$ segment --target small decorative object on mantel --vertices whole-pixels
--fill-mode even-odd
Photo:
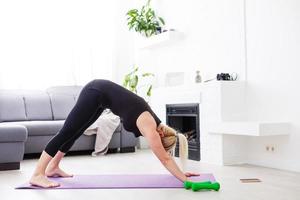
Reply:
[[[216,76],[217,80],[221,81],[219,80],[224,81],[233,81],[237,80],[237,73],[231,73],[233,74],[225,73],[219,73],[221,74],[217,74],[217,78]]]
[[[153,35],[158,34],[162,32],[162,26],[166,24],[163,18],[156,15],[155,11],[152,9],[150,4],[151,0],[148,0],[146,4],[139,10],[137,9],[132,9],[128,11],[126,15],[129,17],[127,19],[128,23],[127,23],[129,30],[133,29],[137,32],[141,33],[144,37],[149,37]]]
[[[201,74],[200,76],[200,72],[198,69],[196,72],[195,82],[197,83],[201,83],[202,81]]]
[[[230,73],[224,73],[216,74],[218,75],[214,78],[203,81],[206,82],[212,81],[216,79],[218,81],[236,81],[238,77],[238,74],[234,72],[235,73],[228,74]]]

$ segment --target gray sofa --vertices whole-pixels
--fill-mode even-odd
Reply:
[[[19,169],[20,167],[20,162],[23,158],[24,154],[41,153],[48,142],[61,128],[68,114],[76,102],[78,96],[82,87],[78,86],[61,86],[59,87],[52,87],[44,91],[22,90],[0,90],[0,170]],[[137,140],[134,136],[134,134],[126,131],[123,127],[121,123],[114,133],[109,145],[109,149],[120,150],[120,152],[134,152],[137,144]],[[70,151],[94,150],[95,136],[90,136],[82,135],[74,144]]]

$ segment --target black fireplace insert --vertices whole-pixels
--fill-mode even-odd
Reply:
[[[188,149],[189,159],[199,161],[200,159],[200,130],[199,125],[200,121],[199,118],[199,104],[197,103],[191,103],[187,104],[167,104],[166,107],[166,121],[167,125],[168,125],[176,130],[181,133],[185,135],[188,141]],[[175,150],[175,156],[177,156],[178,158],[179,152],[178,145],[177,143]]]

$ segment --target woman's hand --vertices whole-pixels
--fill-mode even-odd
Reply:
[[[201,176],[199,175],[201,174],[197,173],[186,172],[185,175],[186,177],[197,176]]]

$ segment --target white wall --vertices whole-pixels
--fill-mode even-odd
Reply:
[[[246,7],[246,24],[244,22],[244,0],[205,0],[201,1],[193,0],[182,1],[176,0],[153,0],[153,5],[160,15],[164,17],[168,26],[184,33],[185,39],[171,45],[147,50],[134,49],[135,53],[134,59],[131,55],[132,50],[123,53],[127,56],[122,57],[125,63],[136,62],[147,71],[154,72],[159,79],[163,79],[166,72],[173,72],[182,71],[194,75],[195,69],[200,69],[204,80],[213,77],[218,72],[237,72],[242,80],[247,80],[247,111],[249,120],[278,121],[284,121],[291,122],[292,128],[290,136],[256,137],[225,136],[220,140],[214,142],[219,145],[223,145],[223,159],[227,160],[227,164],[233,163],[237,160],[265,166],[296,171],[300,171],[300,157],[298,153],[300,144],[300,124],[299,120],[300,108],[300,94],[297,89],[300,82],[298,77],[300,62],[300,2],[296,0],[247,0]],[[132,40],[133,32],[130,37],[124,26],[124,36],[119,35],[119,41],[125,45],[129,43],[128,37]],[[274,153],[266,152],[265,145],[275,145]],[[215,162],[208,157],[220,155],[206,155],[206,161]],[[245,51],[245,36],[247,40],[247,51]],[[247,57],[247,65],[244,63]],[[246,34],[244,29],[246,25]]]
[[[114,28],[116,31],[114,47],[114,52],[113,63],[115,71],[113,78],[117,83],[122,83],[124,75],[128,73],[132,69],[135,62],[134,57],[135,59],[134,50],[134,37],[133,33],[128,31],[127,25],[126,16],[127,11],[135,6],[137,2],[136,0],[117,0],[116,9],[115,20],[115,24]]]
[[[183,71],[192,75],[192,78],[194,78],[196,70],[200,69],[203,78],[206,79],[215,77],[216,73],[225,72],[237,72],[243,80],[244,74],[244,57],[243,18],[243,11],[242,13],[243,3],[239,0],[226,0],[222,1],[216,0],[205,0],[201,1],[195,0],[189,0],[185,1],[177,0],[166,0],[162,1],[156,0],[152,0],[153,5],[157,10],[158,14],[164,17],[168,28],[174,28],[184,34],[184,39],[168,46],[151,50],[136,50],[138,64],[148,70],[154,72],[159,76],[171,71],[175,72],[179,72]]]
[[[247,24],[248,58],[248,98],[249,118],[255,120],[278,120],[291,122],[291,135],[288,137],[273,137],[251,138],[249,153],[249,162],[256,164],[278,168],[300,171],[300,156],[299,152],[300,140],[300,123],[299,119],[300,113],[300,94],[299,89],[300,81],[299,77],[300,69],[300,1],[296,0],[249,0],[247,3]],[[265,145],[275,145],[275,153],[270,153],[265,151]]]
[[[11,0],[7,1],[0,1],[0,88],[15,88],[20,89],[37,88],[44,88],[55,85],[68,84],[83,84],[92,79],[98,77],[104,77],[111,78],[112,74],[112,44],[114,32],[113,25],[114,17],[114,1],[105,2],[94,0],[85,1],[77,0],[54,0],[50,1],[34,0]]]

